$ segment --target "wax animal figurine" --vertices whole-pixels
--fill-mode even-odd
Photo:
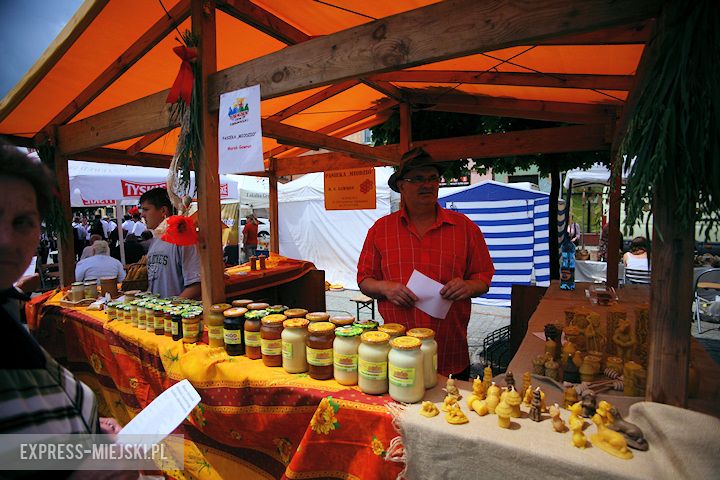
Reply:
[[[473,382],[473,395],[477,397],[477,398],[481,400],[485,399],[486,395],[486,388],[482,380],[478,376]]]
[[[601,400],[598,404],[596,411],[596,414],[599,415],[603,422],[603,425],[607,426],[612,423],[613,420],[610,411],[614,406],[605,400]]]
[[[569,409],[573,404],[579,401],[578,395],[575,387],[572,386],[565,389],[564,391],[563,408]]]
[[[577,448],[585,449],[587,441],[583,431],[584,421],[580,416],[582,408],[581,403],[577,402],[570,407],[571,414],[568,421],[569,427],[572,432],[572,444]]]
[[[437,407],[434,403],[427,401],[423,401],[422,406],[419,414],[429,418],[439,415],[439,411]]]
[[[528,387],[525,392],[523,399],[523,404],[527,406],[531,406],[533,392],[532,385],[528,385]]]
[[[590,390],[586,390],[582,395],[581,406],[582,404],[582,416],[586,418],[591,418],[595,414],[596,408],[596,395],[594,391]]]
[[[441,410],[445,412],[449,412],[451,408],[452,408],[454,404],[457,404],[458,400],[458,398],[452,395],[447,395],[445,398],[441,407]]]
[[[634,333],[631,329],[630,322],[626,319],[622,319],[619,323],[613,335],[612,340],[616,347],[616,353],[618,357],[622,358],[624,362],[630,361],[629,360],[636,341]]]
[[[462,396],[459,391],[455,384],[455,380],[452,378],[452,374],[450,374],[446,383],[446,387],[442,389],[450,396],[455,396],[458,400],[462,398]]]
[[[550,406],[549,411],[551,417],[552,425],[554,430],[559,433],[563,433],[567,431],[567,427],[562,419],[560,415],[560,410],[559,406],[556,402],[553,406]]]
[[[649,447],[647,440],[644,437],[642,430],[636,425],[629,422],[625,421],[619,412],[616,407],[611,407],[609,411],[612,418],[612,423],[608,425],[608,428],[621,433],[626,438],[629,447],[642,451],[647,451]]]
[[[592,422],[597,426],[597,433],[590,436],[591,443],[595,446],[612,455],[624,459],[631,459],[634,455],[627,449],[627,442],[623,435],[606,427],[601,416],[597,413],[592,416]]]
[[[448,423],[453,424],[462,424],[470,422],[467,417],[462,411],[458,403],[454,403],[450,410],[446,413],[445,418]]]

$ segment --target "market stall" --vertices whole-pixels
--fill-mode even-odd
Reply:
[[[79,308],[64,308],[59,305],[61,294],[57,294],[40,307],[40,341],[50,353],[64,361],[95,393],[99,401],[101,415],[112,416],[125,423],[176,381],[189,379],[203,399],[177,432],[185,435],[185,474],[194,478],[296,478],[334,477],[355,478],[395,478],[403,466],[399,463],[386,462],[383,455],[398,434],[392,425],[392,417],[385,407],[390,397],[365,395],[355,387],[346,387],[333,380],[316,381],[305,374],[288,374],[281,368],[266,367],[261,360],[251,360],[243,356],[228,356],[223,349],[200,344],[188,344],[148,332],[121,321],[108,322],[106,313]]]

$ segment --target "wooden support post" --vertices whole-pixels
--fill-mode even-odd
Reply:
[[[221,234],[217,132],[217,114],[211,114],[208,109],[207,98],[208,93],[207,82],[208,76],[216,71],[215,5],[213,0],[191,0],[192,30],[199,40],[199,53],[198,60],[200,64],[201,87],[196,99],[201,103],[202,118],[201,118],[203,146],[197,181],[198,197],[199,250],[201,271],[203,308],[208,312],[211,305],[225,300],[224,277],[221,248]]]
[[[278,214],[278,177],[276,172],[277,160],[272,157],[269,162],[270,163],[269,182],[269,207],[270,235],[270,252],[277,254],[279,254],[279,235]]]
[[[411,149],[412,140],[411,106],[407,103],[404,102],[399,104],[400,110],[400,133],[399,146],[401,155]]]
[[[649,359],[646,394],[646,400],[682,407],[687,407],[687,392],[691,319],[694,236],[694,229],[681,226],[677,219],[677,205],[674,194],[674,182],[682,180],[667,174],[661,184],[654,185],[653,214],[653,236],[651,256],[651,270],[649,334]],[[685,215],[692,217],[693,212],[689,210]],[[694,209],[694,205],[687,205],[688,209]]]
[[[614,148],[611,152],[612,158],[611,162],[610,191],[609,204],[607,252],[607,277],[606,279],[607,285],[616,288],[618,285],[618,275],[620,256],[620,217],[621,197],[622,175],[622,165],[616,165],[624,160],[618,154]]]
[[[60,280],[63,287],[70,286],[71,283],[75,281],[75,259],[74,240],[70,230],[63,232],[59,232],[58,244]],[[54,160],[55,164],[55,172],[57,179],[59,199],[67,225],[71,225],[72,219],[70,192],[70,184],[68,168],[68,158],[61,155],[56,147]]]

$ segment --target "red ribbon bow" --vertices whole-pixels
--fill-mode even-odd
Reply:
[[[179,71],[173,85],[167,98],[165,103],[175,103],[181,97],[186,104],[190,104],[194,80],[194,76],[191,64],[197,57],[197,49],[193,47],[178,46],[173,48],[174,53],[182,60]]]

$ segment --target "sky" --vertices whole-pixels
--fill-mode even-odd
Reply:
[[[0,0],[0,66],[0,99],[4,97],[26,73],[60,32],[66,23],[80,6],[84,0]]]

